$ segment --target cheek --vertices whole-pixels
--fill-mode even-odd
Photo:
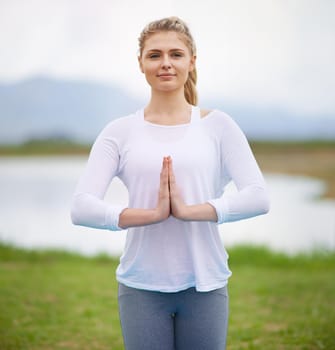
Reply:
[[[153,63],[148,64],[144,65],[142,67],[142,72],[145,74],[151,75],[156,74],[158,67],[158,65]]]
[[[144,66],[142,71],[144,75],[147,82],[151,85],[154,83],[157,71],[157,69],[151,65],[150,66],[146,65],[147,66]]]
[[[189,74],[190,70],[190,66],[188,65],[182,64],[184,65],[181,65],[177,67],[176,66],[176,70],[180,73],[178,74],[184,77],[182,78],[187,78]]]

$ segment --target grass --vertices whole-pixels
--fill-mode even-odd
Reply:
[[[88,258],[69,253],[53,251],[27,251],[0,244],[0,350],[19,349],[91,349],[123,349],[117,309],[117,286],[114,275],[118,260],[104,256]],[[229,284],[230,304],[230,322],[228,338],[228,350],[247,349],[284,349],[290,350],[335,349],[334,327],[335,323],[335,252],[315,252],[308,255],[288,256],[257,247],[235,247],[229,250],[231,267],[233,274]]]

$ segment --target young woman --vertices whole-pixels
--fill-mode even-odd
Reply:
[[[128,116],[115,120],[108,124],[95,141],[85,170],[76,189],[71,215],[74,224],[110,230],[128,229],[125,249],[116,273],[119,284],[119,312],[126,350],[212,350],[225,349],[228,320],[228,302],[227,285],[230,272],[227,262],[228,257],[219,236],[218,224],[244,219],[266,213],[269,206],[264,180],[244,135],[240,129],[229,116],[218,110],[203,110],[197,107],[196,80],[196,51],[193,39],[186,24],[178,18],[172,17],[152,22],[144,28],[139,39],[139,66],[151,88],[151,98],[146,107]],[[129,192],[129,205],[125,208],[111,205],[104,201],[104,196],[111,181],[116,175],[122,180]],[[235,183],[238,190],[236,194],[224,195],[224,188],[231,180]]]

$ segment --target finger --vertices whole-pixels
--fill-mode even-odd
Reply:
[[[163,157],[165,158],[164,161],[163,169],[167,176],[168,176],[169,170],[169,162],[167,157]]]
[[[163,160],[162,168],[160,176],[161,183],[161,187],[162,186],[164,187],[168,185],[168,162],[166,157],[164,157]]]
[[[172,167],[172,159],[169,155],[167,158],[169,172],[169,174],[172,170],[173,172]]]
[[[167,157],[163,157],[161,172],[161,174],[168,170],[168,164]]]
[[[173,164],[172,159],[170,156],[168,160],[169,164],[169,180],[171,184],[174,184],[175,182],[175,177],[173,169]]]

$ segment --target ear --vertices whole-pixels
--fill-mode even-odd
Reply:
[[[138,56],[138,61],[141,72],[144,73],[143,67],[142,63],[141,58],[142,57]]]
[[[194,70],[196,66],[196,58],[197,58],[195,55],[191,57],[189,71],[190,72]]]

